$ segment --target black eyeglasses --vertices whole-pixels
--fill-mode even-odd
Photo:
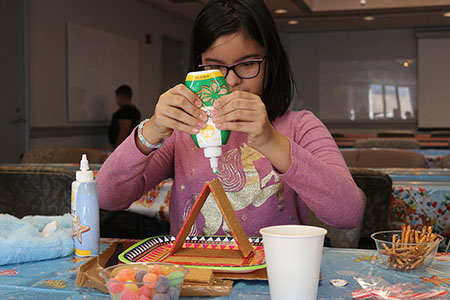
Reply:
[[[242,79],[250,79],[259,75],[260,69],[261,64],[266,57],[263,57],[259,59],[253,59],[240,62],[231,65],[217,64],[207,64],[199,65],[198,67],[204,70],[208,70],[217,69],[221,71],[225,79],[231,69],[238,77]]]

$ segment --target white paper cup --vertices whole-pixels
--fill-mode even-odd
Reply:
[[[316,299],[318,287],[323,247],[324,237],[327,233],[327,230],[319,227],[299,225],[281,225],[259,229],[263,238],[265,257],[269,282],[270,295],[272,300],[291,299],[311,300]]]

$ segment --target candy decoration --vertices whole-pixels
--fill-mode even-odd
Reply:
[[[111,293],[116,294],[117,294],[123,291],[124,287],[124,284],[122,282],[114,280],[110,280],[109,282],[108,280],[108,288]]]
[[[161,293],[163,294],[167,293],[170,285],[168,277],[167,277],[163,275],[159,275],[158,278],[157,284],[155,288],[155,290],[157,293]]]
[[[120,281],[136,281],[136,275],[133,269],[129,268],[124,268],[119,271],[118,277]]]
[[[135,270],[131,267],[121,266],[119,271],[116,276],[110,279],[107,284],[112,300],[177,300],[179,296],[184,278],[184,273],[180,271],[172,271],[170,267],[162,267],[159,265],[154,265],[146,271],[140,268]]]
[[[380,299],[396,300],[413,299],[430,299],[443,296],[449,293],[445,290],[433,290],[429,292],[423,293],[416,293],[409,289],[402,290],[401,288],[381,288],[377,289],[362,289],[356,290],[352,292],[352,298],[357,299],[369,299],[373,298]]]
[[[431,277],[419,277],[424,281],[420,281],[424,283],[429,282],[434,284],[438,286],[439,286],[443,283],[450,283],[450,278],[439,278],[438,276],[434,275]]]
[[[183,282],[184,276],[184,274],[180,271],[176,271],[171,273],[167,276],[170,281],[170,285],[173,286],[177,285]]]
[[[136,277],[136,282],[141,282],[143,281],[143,277],[148,273],[144,270],[141,271],[137,272],[139,273],[136,273],[135,279]]]
[[[171,286],[168,291],[168,293],[170,300],[174,300],[178,299],[178,298],[180,294],[180,287]]]
[[[152,299],[153,300],[170,300],[169,296],[166,294],[155,294]]]
[[[124,289],[120,298],[122,300],[139,300],[139,296],[131,290],[127,289]]]
[[[138,295],[140,296],[144,296],[148,299],[150,299],[151,298],[152,290],[148,285],[143,285],[143,286],[139,288]]]

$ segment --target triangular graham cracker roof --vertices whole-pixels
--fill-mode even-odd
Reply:
[[[178,234],[176,240],[171,249],[169,255],[173,254],[182,247],[197,217],[209,194],[212,193],[215,200],[232,234],[242,255],[246,258],[253,252],[253,248],[248,239],[248,237],[238,219],[225,192],[219,178],[206,183],[194,204],[190,212]]]

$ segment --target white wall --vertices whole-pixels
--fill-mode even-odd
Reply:
[[[417,45],[414,28],[409,29],[379,30],[339,31],[317,32],[283,33],[282,38],[289,56],[292,69],[298,88],[303,108],[310,110],[320,117],[319,100],[320,96],[319,87],[319,69],[321,62],[339,62],[392,60],[406,58],[417,58]],[[363,123],[350,127],[348,122],[343,127],[354,132],[357,126],[363,131],[367,132],[383,126],[415,129],[416,125],[412,123],[406,123],[395,125],[390,124],[386,125],[381,123],[364,127]],[[336,97],[336,106],[329,109],[339,109],[339,99]],[[297,104],[294,108],[300,108]]]
[[[160,93],[161,57],[161,42],[163,34],[184,42],[186,54],[189,46],[189,40],[192,24],[170,15],[139,0],[29,0],[28,5],[29,27],[29,109],[31,141],[30,148],[57,146],[84,147],[109,147],[106,136],[107,123],[71,123],[67,121],[67,77],[66,22],[72,22],[103,31],[138,41],[139,71],[139,90],[135,93],[139,95],[138,103],[143,118],[151,115]],[[152,36],[151,45],[145,43],[145,36],[148,32]],[[114,91],[111,91],[111,101],[115,101]],[[93,133],[92,127],[97,127]]]

